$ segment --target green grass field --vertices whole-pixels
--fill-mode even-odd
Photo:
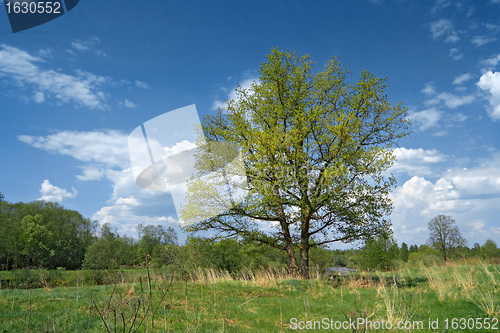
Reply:
[[[96,272],[47,272],[31,276],[28,284],[18,273],[19,287],[42,286],[41,288],[15,289],[15,272],[1,272],[0,279],[4,283],[0,292],[0,332],[265,332],[304,331],[367,332],[500,332],[500,325],[497,321],[500,313],[500,266],[475,263],[426,268],[422,267],[387,273],[364,273],[334,281],[318,276],[308,281],[294,279],[275,271],[246,272],[236,279],[227,273],[201,270],[184,279],[172,279],[167,271],[149,270],[150,277],[145,269],[100,273],[97,282],[112,284],[96,285]],[[438,329],[429,329],[429,320],[434,323],[438,319]],[[395,327],[400,322],[413,329],[406,330]],[[353,326],[364,319],[370,323]],[[388,320],[394,325],[388,330]]]

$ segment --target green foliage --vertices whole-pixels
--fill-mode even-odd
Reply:
[[[315,247],[310,250],[310,262],[311,266],[318,268],[320,272],[325,272],[328,267],[336,266],[340,266],[345,267],[347,264],[347,259],[343,256],[335,255],[335,252],[321,247]],[[343,260],[344,258],[345,262],[341,262],[341,265],[337,265],[338,262]]]
[[[21,222],[22,233],[20,238],[21,250],[21,254],[24,255],[27,261],[26,265],[28,268],[33,267],[44,267],[49,261],[51,256],[55,255],[54,251],[49,248],[50,240],[52,234],[42,222],[42,214],[38,214],[34,216],[30,215],[24,216]]]
[[[264,268],[274,268],[276,269],[286,267],[287,262],[286,257],[283,252],[278,249],[262,244],[258,242],[253,242],[249,241],[242,244],[240,252],[242,256],[242,264],[243,268],[255,269]]]
[[[184,246],[179,248],[179,259],[177,263],[185,270],[188,271],[199,268],[209,268],[219,270],[225,270],[232,273],[242,269],[257,269],[262,267],[267,268],[280,268],[286,266],[286,258],[281,251],[255,242],[240,242],[235,239],[223,239],[216,241],[212,239],[196,237],[190,237]]]
[[[432,247],[422,244],[418,249],[418,253],[422,254],[431,255],[440,256],[441,252],[438,250]]]
[[[160,225],[155,226],[149,225],[143,228],[139,225],[142,238],[138,241],[128,237],[121,237],[111,228],[109,224],[104,224],[101,228],[100,235],[92,244],[89,248],[85,256],[83,267],[87,269],[107,269],[116,268],[122,266],[130,266],[141,265],[147,261],[152,264],[159,267],[179,263],[178,259],[179,253],[177,242],[177,237],[173,228],[169,228],[166,230]]]
[[[474,245],[470,252],[471,257],[472,256],[479,257],[481,254],[481,247],[479,243],[474,243]]]
[[[417,252],[413,252],[409,254],[408,263],[412,266],[417,266],[422,264],[428,267],[445,264],[440,251],[426,245],[421,245]]]
[[[383,234],[365,241],[365,245],[361,252],[361,267],[365,269],[376,270],[374,269],[383,270],[388,270],[394,267],[395,260],[397,260],[399,256],[399,250],[395,241],[391,235],[387,235]]]
[[[489,238],[481,248],[480,252],[482,258],[496,258],[500,257],[500,251],[497,247],[496,243],[492,240],[490,239]]]
[[[243,261],[243,257],[240,244],[235,239],[224,239],[216,242],[210,239],[202,238],[190,238],[187,246],[190,253],[193,266],[218,269],[221,270],[226,270],[229,272],[233,272],[242,268]]]
[[[409,256],[410,252],[407,244],[403,242],[400,251],[400,259],[406,262],[408,261]]]
[[[153,258],[161,256],[165,259],[165,245],[177,243],[177,237],[174,229],[170,227],[166,230],[160,225],[147,225],[146,227],[138,226],[139,231],[142,236],[139,242],[138,247],[138,251],[137,253],[139,262],[145,262],[147,255],[152,256]]]
[[[412,253],[409,257],[408,263],[412,266],[416,266],[423,265],[427,267],[438,266],[444,264],[444,261],[442,257],[437,255],[420,253]]]
[[[110,240],[105,238],[100,238],[91,244],[86,253],[85,258],[83,264],[83,269],[95,269],[93,270],[108,269],[115,268],[117,265],[114,246],[114,240]]]
[[[81,267],[85,253],[92,240],[92,235],[95,230],[96,223],[83,218],[78,212],[65,209],[56,203],[37,201],[29,203],[9,203],[4,201],[0,203],[0,267],[7,269],[30,267],[34,266],[49,268],[64,267],[68,269],[73,269]]]

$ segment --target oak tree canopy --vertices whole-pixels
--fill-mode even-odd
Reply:
[[[334,56],[319,72],[308,55],[301,56],[293,52],[286,52],[274,48],[260,68],[260,78],[248,89],[236,88],[237,98],[227,101],[227,106],[213,115],[207,116],[202,126],[208,142],[233,144],[241,154],[247,181],[240,183],[247,194],[243,202],[234,201],[223,214],[203,219],[199,218],[221,203],[213,191],[206,190],[210,185],[193,182],[189,188],[186,203],[180,215],[182,220],[193,223],[186,226],[187,231],[214,231],[220,236],[235,236],[269,245],[287,252],[290,270],[305,278],[309,278],[309,248],[337,242],[349,242],[365,239],[389,230],[392,205],[389,194],[395,185],[395,178],[387,171],[394,161],[393,148],[397,141],[410,133],[406,108],[400,104],[391,105],[385,93],[386,79],[378,78],[366,71],[362,72],[358,81],[353,84],[348,81],[349,73]],[[227,153],[215,145],[206,145],[197,156],[197,166],[207,172],[221,167],[217,160]]]

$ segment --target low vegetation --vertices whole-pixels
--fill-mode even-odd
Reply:
[[[239,274],[232,274],[225,270],[198,269],[183,277],[166,268],[147,268],[131,270],[51,272],[45,271],[33,271],[32,281],[37,277],[38,288],[24,280],[23,285],[4,287],[0,290],[0,332],[174,332],[268,332],[289,331],[301,322],[305,325],[328,318],[334,321],[356,321],[360,318],[380,323],[384,320],[395,324],[401,321],[413,325],[424,325],[420,332],[435,332],[428,328],[429,322],[439,318],[442,332],[445,318],[498,318],[500,311],[500,265],[493,265],[483,261],[465,261],[430,267],[409,267],[391,272],[360,272],[331,280],[318,273],[309,280],[296,279],[284,269],[241,270]],[[355,332],[371,331],[367,325],[336,331]],[[1,272],[2,282],[12,276],[12,272]],[[58,277],[51,281],[51,273]],[[469,333],[475,330],[461,330]]]

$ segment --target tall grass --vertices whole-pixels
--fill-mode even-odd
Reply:
[[[451,299],[456,301],[458,297],[474,304],[487,315],[494,318],[500,314],[500,291],[498,287],[500,280],[500,272],[493,266],[487,265],[483,262],[473,261],[469,262],[465,261],[458,264],[454,263],[439,267],[422,267],[427,277],[429,288],[436,292],[439,300],[442,303]]]
[[[500,272],[493,266],[491,270],[487,265],[481,264],[482,269],[481,272],[482,278],[472,279],[471,283],[473,286],[464,293],[470,301],[480,308],[484,313],[491,317],[497,317],[500,313],[500,291],[498,287],[500,280]]]
[[[399,321],[410,321],[415,315],[420,305],[419,299],[416,297],[416,293],[411,290],[404,292],[400,291],[395,279],[393,279],[393,283],[387,287],[382,281],[377,288],[377,296],[381,298],[386,311],[387,320],[393,323],[394,327]]]
[[[427,267],[422,265],[421,268],[424,272],[427,278],[429,288],[436,292],[438,299],[442,303],[448,298],[452,297],[453,293],[451,288],[454,285],[450,283],[450,279],[447,275],[446,267],[441,266],[437,267]]]

